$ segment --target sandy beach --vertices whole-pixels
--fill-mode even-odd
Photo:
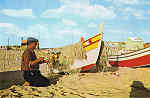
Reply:
[[[16,80],[19,82],[11,82],[11,85],[7,86],[6,85],[11,81],[9,80],[1,81],[1,87],[0,94],[1,98],[150,98],[150,80],[149,76],[150,72],[150,68],[146,67],[148,68],[135,68],[137,69],[129,68],[119,68],[117,72],[117,74],[115,74],[111,72],[89,73],[75,73],[68,75],[44,75],[47,77],[51,80],[51,86],[47,87],[37,87],[23,86],[23,80],[21,84],[21,80]],[[5,83],[5,88],[4,86]]]

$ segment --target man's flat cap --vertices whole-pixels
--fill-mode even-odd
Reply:
[[[27,40],[27,44],[34,42],[38,42],[38,39],[37,39],[33,37],[28,37]]]

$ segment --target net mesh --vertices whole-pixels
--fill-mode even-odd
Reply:
[[[82,45],[82,42],[79,42],[73,45],[64,46],[64,47],[56,49],[49,49],[49,53],[39,52],[40,55],[38,56],[42,56],[48,59],[49,59],[49,66],[51,66],[51,68],[56,69],[63,71],[67,71],[70,70],[70,66],[74,63],[74,59],[86,59],[86,52]]]

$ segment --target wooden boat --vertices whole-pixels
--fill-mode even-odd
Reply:
[[[84,48],[86,52],[87,59],[81,59],[83,60],[76,59],[75,58],[74,63],[75,64],[71,65],[71,69],[74,69],[81,68],[81,71],[85,71],[90,69],[94,66],[95,66],[99,53],[101,47],[102,37],[102,33],[100,33],[86,40],[82,43]]]
[[[145,49],[138,50],[134,52],[129,53],[121,55],[111,56],[107,59],[109,59],[109,63],[113,66],[124,67],[138,67],[150,65],[150,46],[149,48],[145,48]]]
[[[81,60],[75,59],[75,61],[73,65],[72,64],[72,69],[81,68],[81,71],[85,71],[90,70],[94,67],[95,67],[97,61],[99,57],[99,54],[102,49],[101,50],[102,46],[101,48],[102,43],[103,31],[103,26],[104,22],[103,21],[100,25],[100,32],[102,33],[96,34],[98,35],[92,37],[88,39],[83,42],[83,46],[86,51],[86,53],[87,59],[85,60]]]

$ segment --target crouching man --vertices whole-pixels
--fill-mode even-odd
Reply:
[[[25,73],[23,75],[25,82],[26,80],[25,85],[28,86],[35,86],[39,87],[48,86],[50,85],[50,81],[45,77],[41,75],[39,68],[39,64],[46,63],[48,62],[48,60],[44,60],[44,58],[43,57],[37,58],[36,53],[35,55],[34,49],[36,48],[38,41],[38,40],[32,37],[29,37],[27,40],[27,48],[24,52],[22,56],[21,66],[21,70]]]

